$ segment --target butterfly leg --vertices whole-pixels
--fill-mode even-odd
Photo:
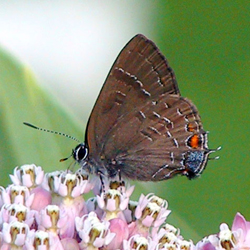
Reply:
[[[119,181],[122,182],[121,172],[119,168],[118,171]]]
[[[103,178],[103,173],[100,171],[97,172],[97,173],[99,176],[101,183],[101,190],[100,191],[104,193],[105,196],[105,186]]]

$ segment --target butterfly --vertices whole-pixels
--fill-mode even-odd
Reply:
[[[132,38],[122,50],[115,61],[106,79],[97,99],[88,121],[85,136],[85,142],[77,145],[72,154],[74,159],[79,163],[82,168],[88,172],[111,178],[118,175],[130,179],[144,181],[159,181],[169,179],[177,175],[184,175],[191,179],[200,175],[206,167],[209,154],[215,151],[208,149],[207,133],[203,128],[198,110],[190,100],[181,96],[174,73],[165,58],[153,42],[142,35],[138,34]]]

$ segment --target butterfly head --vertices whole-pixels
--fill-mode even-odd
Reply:
[[[89,151],[87,145],[85,143],[81,143],[79,144],[75,147],[76,148],[72,150],[72,155],[73,157],[78,163],[82,163],[88,156]]]

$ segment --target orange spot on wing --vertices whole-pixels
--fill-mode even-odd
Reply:
[[[199,145],[199,136],[195,134],[196,135],[194,135],[190,138],[190,142],[189,143],[192,148],[197,148]]]
[[[187,131],[192,132],[194,132],[195,131],[197,127],[193,124],[192,123],[188,123],[187,127]]]

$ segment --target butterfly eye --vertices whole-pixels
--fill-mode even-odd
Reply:
[[[78,145],[77,145],[75,149],[73,150],[73,154],[72,154],[74,159],[79,162],[80,161],[85,160],[88,155],[88,149],[86,145],[82,143]]]

